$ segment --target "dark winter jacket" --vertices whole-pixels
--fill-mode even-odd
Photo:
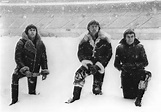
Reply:
[[[80,42],[78,50],[78,57],[80,61],[85,60],[89,60],[93,62],[94,65],[98,60],[104,67],[106,67],[108,63],[111,58],[112,54],[112,49],[110,41],[109,42],[109,37],[106,36],[106,35],[99,31],[98,36],[96,39],[97,40],[93,40],[90,34],[89,33],[85,35],[81,42]]]
[[[40,69],[40,67],[43,69],[48,69],[47,62],[46,49],[44,44],[40,38],[40,37],[41,36],[37,35],[34,43],[29,39],[25,32],[22,35],[22,37],[18,42],[16,46],[15,55],[15,59],[17,66],[18,70],[19,69],[25,66],[28,66],[31,72],[38,73]]]
[[[142,69],[148,65],[148,62],[146,54],[143,46],[138,39],[135,38],[134,43],[132,45],[128,45],[125,40],[126,39],[122,39],[120,42],[120,44],[116,49],[116,53],[115,58],[114,65],[118,70],[122,70],[122,68],[125,64],[125,66],[129,66],[130,67],[125,67],[126,71],[127,71]]]

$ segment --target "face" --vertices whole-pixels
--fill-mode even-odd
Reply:
[[[99,30],[99,26],[95,24],[93,24],[89,26],[89,31],[91,35],[92,33],[93,37]]]
[[[129,45],[133,44],[134,43],[135,35],[133,34],[127,34],[125,38],[126,39],[126,43]]]
[[[34,41],[36,34],[36,29],[32,28],[28,30],[28,34],[29,40],[30,38],[33,42]]]

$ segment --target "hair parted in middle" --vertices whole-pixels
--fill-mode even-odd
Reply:
[[[87,30],[89,31],[89,30],[90,25],[94,25],[92,24],[97,25],[98,25],[100,31],[100,28],[101,30],[99,22],[95,21],[97,20],[93,20],[89,22],[87,26]]]
[[[35,29],[36,29],[36,36],[38,32],[37,29],[37,27],[35,25],[31,24],[27,26],[25,30],[25,32],[28,36],[28,30],[32,28]]]

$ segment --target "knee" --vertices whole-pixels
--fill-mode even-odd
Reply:
[[[85,83],[85,79],[86,75],[85,71],[82,67],[80,68],[76,71],[74,79],[74,83],[73,84],[77,86],[83,87],[84,83]]]
[[[143,70],[143,72],[139,72],[140,77],[141,76],[140,80],[146,80],[151,78],[152,76],[151,72],[149,71]]]
[[[80,73],[76,72],[74,82],[73,84],[76,86],[83,87],[85,83],[85,77],[81,74],[83,73]]]
[[[86,75],[85,71],[82,67],[78,69],[75,74],[75,79],[73,80],[78,81],[79,81],[83,80],[86,76]]]
[[[135,99],[136,97],[137,90],[136,92],[136,90],[132,88],[128,88],[127,90],[127,88],[123,88],[123,95],[125,99]]]

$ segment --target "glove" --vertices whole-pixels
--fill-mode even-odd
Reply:
[[[88,70],[90,75],[91,74],[95,75],[98,71],[99,70],[101,69],[96,65],[88,65]]]
[[[99,69],[100,68],[96,65],[93,65],[89,66],[89,68],[90,74],[94,74],[93,75],[97,73]]]
[[[25,73],[26,78],[27,77],[32,77],[33,74],[31,73],[33,72],[27,71]]]
[[[20,73],[21,73],[27,77],[32,77],[32,72],[29,71],[29,67],[25,66],[20,69]]]
[[[42,76],[42,80],[45,80],[46,79],[48,74],[49,74],[49,70],[47,69],[42,69],[41,72]]]
[[[26,71],[29,71],[29,67],[25,66],[20,69],[20,73],[25,74]]]
[[[47,77],[47,75],[42,75],[42,80],[45,80]]]

